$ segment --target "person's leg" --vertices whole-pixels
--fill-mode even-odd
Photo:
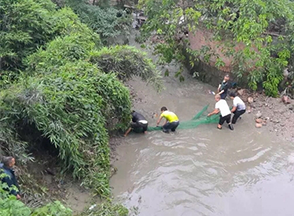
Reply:
[[[145,134],[147,134],[148,124],[142,124],[142,128],[144,129],[141,131]]]
[[[227,123],[230,130],[234,130],[233,125],[231,123],[231,114],[229,114],[224,118],[226,119],[226,123]]]
[[[225,99],[227,95],[228,94],[224,94],[224,93],[220,95],[221,97],[221,99]]]
[[[171,131],[174,132],[175,132],[175,131],[179,124],[179,121],[175,122],[172,122],[171,125]]]
[[[232,120],[232,124],[235,124],[241,115],[245,113],[245,110],[240,110],[242,111],[236,111],[234,115]]]
[[[164,124],[162,128],[163,132],[168,133],[171,128],[171,123],[167,122],[168,123]]]
[[[219,123],[217,127],[218,129],[222,129],[222,126],[226,119],[225,118],[225,117],[220,116]]]

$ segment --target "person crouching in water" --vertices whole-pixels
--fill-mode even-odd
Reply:
[[[125,137],[129,134],[131,130],[134,130],[136,132],[140,132],[138,131],[145,133],[143,134],[147,134],[148,124],[148,122],[145,117],[141,114],[135,111],[132,111],[131,116],[132,114],[132,121],[130,125],[130,128],[126,131],[124,135]]]
[[[179,120],[176,114],[170,111],[165,107],[162,107],[161,109],[161,113],[160,117],[157,122],[157,127],[159,124],[163,117],[164,119],[165,117],[166,121],[162,128],[164,133],[169,133],[169,129],[170,130],[173,132],[175,131],[179,124]]]
[[[216,95],[215,98],[216,102],[215,106],[215,110],[207,115],[209,116],[214,115],[219,113],[219,111],[221,115],[220,116],[219,123],[217,127],[218,129],[222,129],[222,126],[225,121],[226,121],[230,130],[233,130],[233,126],[231,124],[231,111],[227,103],[223,98],[222,100],[220,95]]]
[[[234,115],[232,119],[232,125],[233,123],[234,125],[241,115],[243,115],[246,111],[246,106],[245,104],[240,97],[236,96],[236,94],[232,92],[229,95],[230,97],[233,101],[233,108],[231,110],[232,113],[234,113]]]

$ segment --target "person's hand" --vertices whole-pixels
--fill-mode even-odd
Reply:
[[[16,197],[19,201],[21,198],[22,197],[18,194],[17,193]]]
[[[211,115],[210,112],[207,116],[208,117],[212,116]]]

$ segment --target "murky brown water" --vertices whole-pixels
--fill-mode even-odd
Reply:
[[[165,134],[160,131],[149,132],[148,135],[130,134],[117,149],[120,159],[114,164],[118,169],[118,173],[110,180],[116,200],[121,202],[130,208],[138,208],[139,216],[191,216],[204,215],[249,216],[253,215],[260,216],[294,215],[294,207],[292,203],[294,196],[293,167],[294,159],[292,143],[281,143],[266,132],[266,128],[256,129],[254,125],[253,115],[245,113],[241,121],[235,126],[235,130],[231,131],[225,127],[221,130],[217,130],[215,125],[202,125],[195,129],[179,130],[174,134]],[[213,88],[190,79],[180,84],[175,77],[165,78],[166,90],[160,94],[158,94],[139,80],[131,81],[140,98],[144,97],[142,103],[136,104],[135,109],[143,113],[149,121],[151,126],[155,126],[155,121],[152,117],[153,112],[159,113],[160,106],[166,106],[177,114],[181,121],[189,120],[209,102],[212,110],[214,105],[214,100],[212,95],[207,94],[207,90]]]

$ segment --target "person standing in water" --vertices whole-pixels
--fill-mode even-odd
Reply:
[[[234,113],[234,115],[232,119],[232,125],[233,123],[234,125],[241,115],[243,115],[246,111],[246,106],[245,104],[240,97],[236,96],[236,94],[232,92],[229,95],[230,97],[233,101],[233,108],[231,110],[232,113]]]
[[[139,131],[145,133],[143,134],[147,134],[148,125],[148,121],[146,119],[143,115],[135,111],[132,111],[132,121],[129,128],[125,133],[124,136],[126,137],[130,132],[132,130],[139,132]]]
[[[222,126],[224,122],[227,122],[228,126],[230,130],[233,130],[233,127],[231,123],[231,112],[229,107],[227,103],[224,99],[221,99],[221,96],[217,94],[216,96],[215,94],[215,100],[216,102],[214,111],[208,114],[208,117],[212,115],[218,114],[218,113],[222,114],[220,116],[219,122],[217,127],[218,129],[222,129]]]
[[[170,129],[173,133],[175,131],[179,124],[179,120],[176,114],[170,111],[165,107],[162,107],[161,109],[161,113],[160,117],[157,122],[157,127],[159,124],[163,117],[164,119],[165,117],[166,121],[162,128],[163,130],[163,132],[168,133]]]
[[[227,95],[229,87],[229,82],[230,78],[228,74],[226,75],[225,76],[223,80],[219,85],[217,90],[219,95],[221,96],[221,99],[225,99]]]

